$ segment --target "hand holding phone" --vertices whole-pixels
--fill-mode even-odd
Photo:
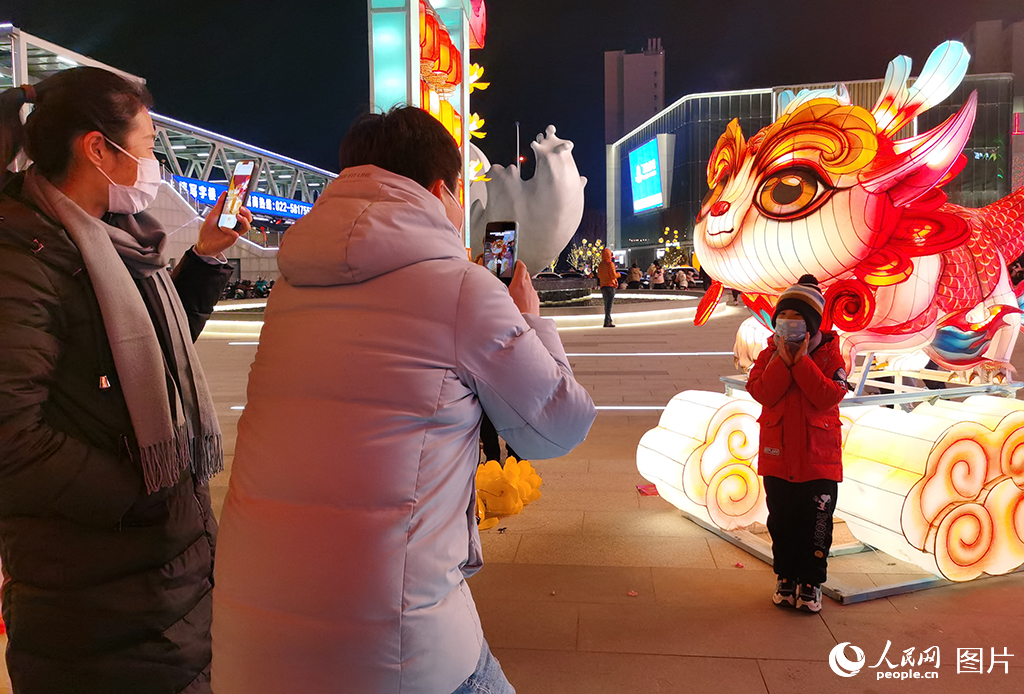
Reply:
[[[540,303],[538,295],[532,283],[532,279],[525,264],[517,259],[512,282],[509,289],[510,295],[520,312],[524,314],[540,315]]]
[[[504,282],[507,286],[511,284],[516,268],[516,264],[518,257],[518,223],[513,221],[505,222],[489,222],[485,229],[483,265]]]
[[[218,224],[225,229],[235,230],[238,224],[237,217],[241,211],[253,186],[254,180],[253,173],[255,169],[255,160],[242,160],[237,162],[231,179],[227,196]]]

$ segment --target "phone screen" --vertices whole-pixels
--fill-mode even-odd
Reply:
[[[514,273],[517,256],[518,232],[518,222],[493,222],[487,224],[484,242],[484,266],[494,274],[506,284],[510,284]]]
[[[225,228],[234,229],[237,225],[236,217],[245,203],[248,193],[256,162],[249,160],[243,160],[236,164],[231,180],[225,204],[218,225]]]

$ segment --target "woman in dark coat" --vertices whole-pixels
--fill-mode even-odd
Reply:
[[[0,184],[0,558],[3,570],[2,605],[9,638],[7,663],[14,690],[20,694],[168,694],[209,692],[211,596],[216,529],[206,482],[223,467],[221,437],[206,381],[193,346],[231,272],[221,256],[239,234],[216,225],[223,199],[204,222],[198,242],[170,273],[163,252],[167,235],[145,210],[160,187],[160,171],[153,152],[154,132],[145,88],[102,69],[83,67],[61,72],[36,85],[0,93],[0,156],[5,169],[22,150],[34,164],[25,172],[5,175]],[[36,104],[23,127],[18,112],[24,103]],[[243,209],[237,231],[246,232],[252,215]]]

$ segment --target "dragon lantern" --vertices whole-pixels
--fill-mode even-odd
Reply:
[[[942,187],[962,170],[967,160],[962,153],[974,123],[978,95],[973,92],[962,109],[935,129],[900,140],[896,135],[919,115],[949,96],[964,78],[970,57],[962,43],[946,42],[934,50],[914,86],[908,86],[912,60],[903,55],[890,62],[882,93],[871,111],[852,104],[846,87],[781,94],[778,119],[746,141],[736,119],[719,139],[708,166],[709,190],[696,222],[695,244],[701,263],[715,280],[698,310],[697,324],[705,321],[720,298],[723,285],[743,290],[745,303],[767,327],[777,295],[808,271],[818,278],[825,292],[827,318],[840,333],[843,352],[851,366],[858,351],[902,352],[923,349],[940,365],[956,372],[982,368],[990,378],[1005,377],[1021,320],[1018,296],[1009,279],[1006,265],[1024,252],[1024,188],[985,208],[969,209],[948,203]]]

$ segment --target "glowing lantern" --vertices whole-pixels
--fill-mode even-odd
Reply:
[[[965,76],[970,57],[961,42],[946,42],[934,50],[915,83],[908,85],[912,62],[902,55],[891,61],[880,98],[871,110],[852,104],[847,87],[780,94],[777,120],[747,140],[735,119],[719,140],[708,166],[709,191],[697,219],[693,240],[706,272],[715,279],[702,306],[716,301],[723,285],[743,291],[745,302],[761,320],[769,319],[777,296],[806,272],[815,275],[825,293],[827,320],[839,330],[844,355],[851,366],[858,351],[909,352],[924,349],[937,364],[956,372],[984,366],[991,380],[1004,379],[1012,370],[1008,365],[1021,323],[1020,306],[1009,280],[1006,262],[1024,254],[1024,188],[980,210],[948,205],[942,189],[967,163],[961,152],[970,135],[977,109],[977,94],[970,95],[961,109],[941,125],[911,138],[897,139],[899,132],[922,113],[950,96]],[[707,310],[698,312],[698,324],[711,315]]]
[[[842,408],[844,481],[840,485],[836,512],[858,540],[951,581],[968,581],[985,574],[1002,576],[1024,566],[1024,401],[979,395],[960,403],[944,401],[920,405],[911,413],[879,407]],[[729,531],[766,519],[765,495],[757,471],[760,405],[749,399],[689,390],[676,396],[667,406],[657,428],[646,432],[637,450],[638,472],[656,485],[661,496],[689,514]]]
[[[434,65],[440,56],[440,38],[442,31],[435,16],[421,4],[420,41],[421,76],[425,77],[432,72]]]

